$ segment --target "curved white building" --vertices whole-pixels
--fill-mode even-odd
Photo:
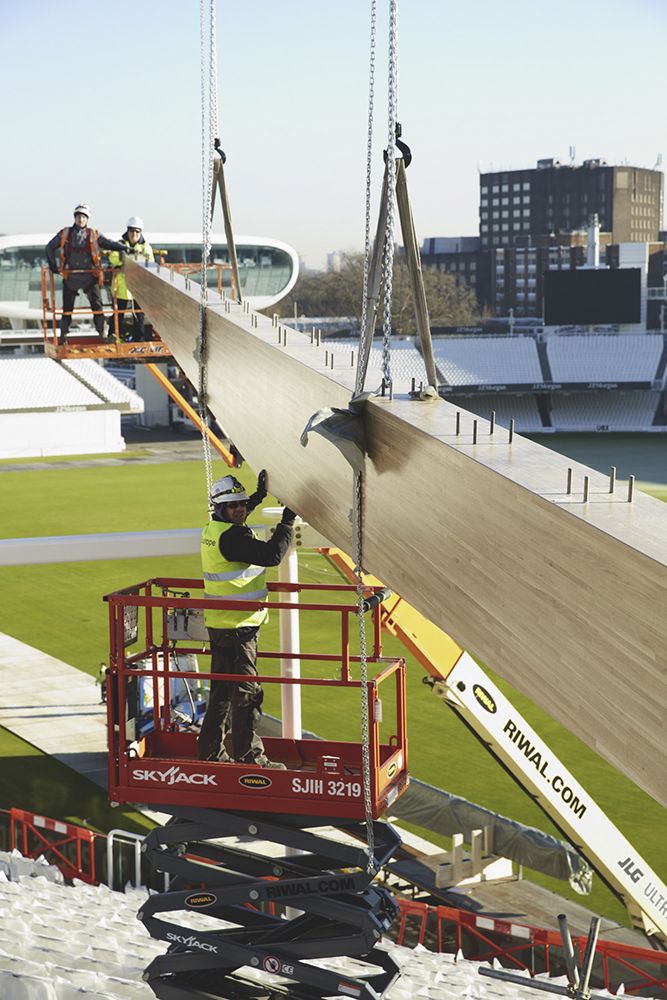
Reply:
[[[47,263],[44,248],[54,234],[0,235],[0,316],[15,320],[42,320],[41,283],[41,267]],[[239,235],[235,238],[242,296],[256,309],[268,308],[288,294],[298,278],[298,258],[294,249],[283,242],[265,237]],[[171,264],[197,264],[201,259],[201,233],[181,233],[147,232],[146,237],[155,250],[166,251],[166,263]],[[229,263],[226,240],[218,234],[213,234],[210,262],[225,264]],[[223,271],[223,286],[231,287],[231,271]],[[217,284],[217,276],[212,272],[208,280],[212,286]],[[119,239],[120,233],[105,233],[110,239]]]

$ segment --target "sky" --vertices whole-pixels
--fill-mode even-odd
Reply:
[[[477,234],[479,171],[532,167],[543,156],[569,162],[571,146],[578,164],[588,157],[652,168],[667,145],[662,105],[664,52],[667,41],[667,0],[398,0],[398,116],[414,157],[407,176],[418,238]],[[0,104],[0,233],[54,232],[69,222],[76,202],[90,203],[93,225],[107,233],[122,231],[129,215],[141,215],[149,238],[151,231],[201,231],[202,202],[199,2],[195,0],[115,0],[111,4],[85,0],[0,0],[3,94]],[[220,130],[235,233],[279,239],[293,246],[309,267],[324,267],[327,251],[363,249],[364,232],[370,0],[217,0],[217,63]],[[387,135],[388,0],[378,0],[373,184],[375,216]]]

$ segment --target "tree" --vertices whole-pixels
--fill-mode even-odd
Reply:
[[[339,272],[307,273],[300,277],[291,293],[276,306],[275,311],[281,316],[293,316],[296,302],[299,315],[316,316],[353,316],[359,326],[361,319],[363,276],[363,254],[345,254]],[[452,275],[427,267],[423,272],[426,297],[432,326],[472,324],[480,312],[474,295],[466,286],[458,285]],[[394,262],[392,288],[392,325],[394,333],[401,335],[416,333],[416,325],[410,280],[404,257],[396,257]],[[382,325],[382,312],[383,290],[381,289],[376,328]]]

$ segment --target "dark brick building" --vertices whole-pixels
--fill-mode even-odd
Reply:
[[[562,165],[552,159],[538,160],[536,168],[480,174],[479,232],[482,249],[514,246],[518,237],[565,233],[586,228],[592,215],[598,214],[601,230],[610,233],[610,242],[656,242],[662,223],[663,191],[663,176],[662,172],[631,166],[608,166],[602,159],[588,160],[581,165]]]

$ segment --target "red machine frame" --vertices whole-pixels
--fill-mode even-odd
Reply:
[[[171,668],[172,642],[168,637],[168,616],[173,610],[231,606],[230,602],[185,596],[181,593],[203,590],[202,579],[154,578],[105,596],[109,606],[110,640],[110,668],[108,694],[109,799],[116,803],[140,802],[159,806],[184,806],[355,819],[365,819],[361,743],[312,739],[263,738],[269,758],[287,764],[284,771],[234,763],[197,760],[197,732],[185,730],[172,718],[170,700],[160,693],[171,690],[170,679],[216,679],[240,683],[239,675],[176,671]],[[371,801],[372,818],[377,819],[408,785],[407,752],[405,660],[382,657],[380,605],[373,610],[373,650],[367,657],[369,664],[381,664],[380,672],[367,680]],[[337,613],[341,618],[341,652],[307,653],[260,651],[257,659],[296,659],[340,663],[340,679],[259,674],[259,683],[360,689],[362,683],[351,676],[350,666],[360,660],[350,652],[350,616],[358,613],[357,604],[296,603],[274,600],[267,602],[233,602],[234,609],[252,611],[267,605],[273,610],[298,608],[300,614]],[[125,712],[128,678],[151,676],[153,691],[153,729],[139,738],[127,731]],[[381,709],[379,693],[382,685],[394,690],[396,733],[381,743]],[[269,583],[270,593],[353,592],[355,588],[349,584],[334,585]],[[136,607],[136,634],[139,635],[139,609],[143,608],[144,648],[126,657],[126,611]],[[211,655],[208,647],[178,643],[177,654]],[[132,665],[148,659],[152,668],[141,670]],[[370,596],[380,588],[367,588]],[[154,620],[161,620],[161,631]]]

